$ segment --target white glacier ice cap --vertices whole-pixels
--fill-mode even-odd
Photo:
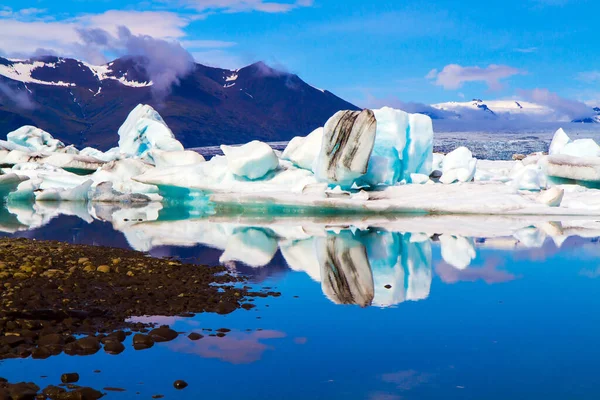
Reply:
[[[154,110],[151,106],[139,104],[132,110],[123,124],[118,130],[119,138],[119,149],[124,155],[132,157],[139,157],[144,156],[146,152],[152,149],[156,149],[168,151],[183,151],[184,147],[180,142],[176,140],[174,134],[168,127],[158,112]]]

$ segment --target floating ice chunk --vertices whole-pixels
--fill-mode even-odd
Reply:
[[[138,176],[155,169],[154,167],[138,159],[124,159],[110,162],[106,164],[89,177],[97,184],[104,182],[111,182],[115,190],[122,193],[133,193],[154,194],[158,194],[158,188],[153,185],[149,185],[135,181],[131,178]],[[159,200],[155,195],[152,200]]]
[[[38,160],[39,163],[46,164],[65,169],[65,170],[80,171],[94,171],[101,167],[105,163],[102,161],[92,157],[73,154],[58,153],[54,153],[46,157]]]
[[[547,184],[547,178],[544,171],[542,169],[538,164],[531,164],[524,166],[520,160],[511,174],[510,177],[512,179],[512,183],[517,189],[522,190],[538,191],[546,188]]]
[[[33,179],[29,179],[20,183],[17,187],[15,191],[11,192],[8,197],[8,200],[12,202],[20,201],[27,202],[31,201],[35,199],[34,192],[39,189],[41,184],[42,184],[43,180],[39,178],[35,178]]]
[[[561,154],[563,149],[567,144],[571,142],[571,140],[562,128],[559,128],[555,133],[552,141],[549,148],[549,155],[554,155]]]
[[[560,205],[564,196],[565,191],[561,188],[555,186],[543,192],[538,198],[538,202],[545,204],[551,207],[560,207]]]
[[[546,158],[544,163],[544,167],[548,176],[570,179],[578,181],[599,182],[600,180],[600,158],[575,157],[567,155],[553,155]]]
[[[289,267],[293,270],[306,272],[314,281],[319,282],[321,281],[321,269],[318,257],[317,257],[314,239],[310,237],[310,239],[301,240],[282,245],[280,249],[281,253]]]
[[[112,182],[103,182],[96,186],[91,196],[90,200],[95,202],[114,203],[147,203],[152,200],[147,196],[139,193],[124,193],[114,190]]]
[[[83,156],[88,156],[102,161],[107,162],[113,161],[121,157],[120,151],[118,147],[112,148],[105,152],[90,147],[86,147],[78,153]]]
[[[246,228],[248,229],[237,229],[229,238],[224,252],[218,260],[222,263],[229,261],[239,261],[252,267],[260,267],[264,266],[270,262],[277,252],[278,246],[276,239],[267,234],[263,229]]]
[[[433,153],[432,158],[432,171],[436,171],[437,170],[441,171],[442,170],[443,162],[445,155],[440,153]]]
[[[344,231],[337,235],[330,235],[325,238],[316,239],[317,254],[321,268],[321,279],[323,293],[332,301],[337,304],[355,304],[365,308],[372,303],[374,296],[373,276],[365,247],[360,241],[356,240],[349,231]]]
[[[374,146],[377,124],[373,111],[369,110],[360,111],[340,111],[330,118],[325,125],[321,150],[318,156],[315,173],[317,180],[349,187],[359,178],[367,173],[368,162]]]
[[[600,146],[592,139],[580,139],[568,143],[564,146],[560,152],[560,154],[572,156],[577,157],[600,157]]]
[[[32,151],[40,151],[53,152],[66,146],[61,141],[54,139],[50,133],[36,127],[27,125],[20,128],[7,134],[7,141],[26,148]]]
[[[12,150],[7,153],[3,152],[0,156],[0,165],[13,165],[22,163],[26,163],[35,158],[29,152],[20,150]]]
[[[414,174],[410,174],[410,179],[413,184],[424,184],[428,182],[429,180],[429,176],[424,174],[416,174],[412,173]]]
[[[40,192],[36,192],[35,195],[36,201],[88,201],[89,197],[89,194],[93,181],[90,179],[75,188],[69,189],[56,188],[54,189],[47,189]]]
[[[194,151],[166,151],[157,149],[153,149],[148,152],[149,157],[157,168],[191,165],[205,162],[205,158],[200,154]]]
[[[445,262],[461,270],[466,269],[476,257],[476,253],[473,241],[472,239],[460,236],[442,235],[439,237],[441,248],[441,255]]]
[[[307,136],[305,137],[294,137],[288,144],[282,155],[282,159],[288,160],[298,167],[301,168],[312,171],[315,169],[315,163],[319,154],[322,145],[324,128],[322,127],[316,129]]]
[[[119,138],[119,150],[124,154],[131,157],[142,156],[150,149],[157,149],[169,151],[184,151],[183,144],[176,140],[174,134],[168,127],[160,115],[151,106],[139,104],[132,110],[123,124],[118,130]]]
[[[443,174],[439,181],[445,184],[453,183],[457,181],[462,182],[470,182],[474,177],[476,172],[477,160],[472,157],[472,153],[465,147],[459,147],[445,156],[442,170]]]
[[[279,165],[279,161],[273,150],[268,144],[258,141],[253,141],[244,145],[235,147],[231,146],[221,145],[221,149],[226,157],[228,170],[235,175],[246,179],[254,180],[262,178],[270,172],[276,169]]]

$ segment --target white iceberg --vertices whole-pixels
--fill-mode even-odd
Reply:
[[[472,155],[471,151],[464,147],[459,147],[445,156],[443,162],[442,170],[443,174],[439,181],[445,184],[450,184],[456,182],[470,182],[474,177],[476,172],[477,160]]]
[[[402,180],[410,183],[412,174],[429,176],[432,171],[433,128],[431,119],[427,115],[417,114],[410,114],[400,110],[386,107],[373,111],[377,122],[375,143],[369,163],[367,174],[360,181],[371,186],[384,185],[388,186],[393,185]]]
[[[272,148],[268,144],[258,141],[253,141],[241,146],[230,146],[222,145],[221,148],[227,161],[227,167],[230,172],[236,176],[253,180],[262,178],[270,172],[276,169],[279,165],[279,160]]]
[[[153,149],[148,152],[148,157],[157,168],[192,165],[205,162],[205,158],[200,154],[194,151],[186,150],[188,151],[166,151],[158,149]]]
[[[168,151],[184,151],[183,145],[177,140],[160,115],[151,106],[139,104],[131,111],[126,120],[118,130],[119,138],[119,146],[120,152],[130,157],[140,157],[144,156],[146,152],[152,149],[156,149]]]
[[[312,171],[315,171],[315,163],[318,157],[323,139],[324,128],[321,127],[316,129],[307,136],[305,137],[295,137],[289,142],[284,151],[281,158],[289,161],[300,168]]]
[[[50,152],[54,152],[65,147],[64,143],[56,139],[49,133],[43,130],[33,126],[26,125],[18,129],[7,134],[7,141],[21,147],[26,148],[30,151],[37,152],[41,151]]]

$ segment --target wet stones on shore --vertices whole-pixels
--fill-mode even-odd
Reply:
[[[173,341],[179,334],[167,326],[152,329],[150,324],[129,321],[131,317],[147,315],[178,316],[207,312],[227,314],[241,308],[250,309],[252,297],[280,296],[275,292],[251,292],[249,287],[234,286],[245,279],[227,274],[224,267],[201,267],[172,260],[153,258],[143,253],[128,250],[23,239],[0,238],[0,359],[23,357],[46,358],[63,352],[69,355],[84,355],[95,354],[103,347],[108,354],[118,354],[125,350],[124,341],[129,331],[138,332],[133,339],[134,349],[150,348],[157,342]]]

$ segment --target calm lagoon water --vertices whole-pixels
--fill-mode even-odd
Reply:
[[[96,388],[123,387],[126,392],[109,392],[107,399],[149,398],[159,393],[170,399],[388,399],[597,399],[600,395],[600,346],[596,345],[600,336],[600,244],[600,224],[595,221],[552,221],[472,217],[332,220],[318,219],[247,219],[240,216],[178,221],[149,221],[113,216],[112,222],[97,220],[92,213],[72,209],[18,214],[18,222],[4,223],[5,235],[132,248],[157,256],[174,256],[200,264],[220,264],[249,277],[252,285],[271,287],[283,294],[277,298],[257,299],[255,310],[239,310],[226,316],[203,314],[191,318],[147,317],[185,333],[225,327],[233,330],[223,338],[207,336],[195,343],[183,335],[171,343],[159,343],[149,350],[134,351],[129,343],[118,357],[101,353],[84,357],[58,356],[43,360],[8,360],[0,362],[0,376],[13,381],[33,381],[42,386],[59,383],[62,372],[79,372],[80,384]],[[186,380],[190,387],[178,392],[171,385],[177,378]],[[474,233],[459,237],[456,232]]]

